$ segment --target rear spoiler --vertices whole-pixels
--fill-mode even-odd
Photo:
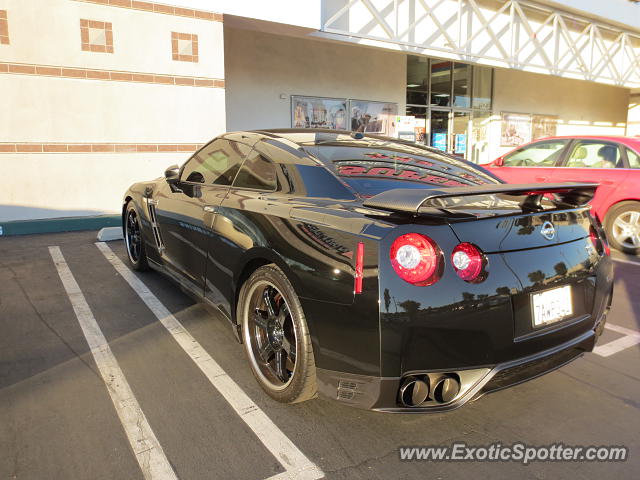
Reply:
[[[524,211],[533,212],[543,210],[541,203],[543,197],[547,194],[556,194],[558,206],[573,208],[584,206],[593,198],[598,184],[590,183],[550,183],[546,184],[495,184],[479,185],[438,189],[423,188],[413,189],[394,189],[386,191],[365,200],[363,206],[388,211],[418,214],[421,207],[434,199],[493,194],[501,194],[517,196],[527,196],[521,204]],[[438,210],[438,205],[425,205]]]

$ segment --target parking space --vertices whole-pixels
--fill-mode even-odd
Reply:
[[[95,245],[95,232],[75,233],[7,238],[0,240],[0,423],[0,478],[231,478],[255,480],[273,478],[458,478],[469,475],[479,478],[568,478],[631,477],[638,468],[640,388],[639,362],[640,300],[636,294],[640,278],[640,261],[613,253],[616,261],[616,290],[608,328],[599,343],[598,350],[553,373],[517,387],[488,396],[451,413],[428,415],[392,415],[356,410],[323,398],[292,406],[278,404],[265,395],[254,380],[227,322],[193,301],[169,280],[158,273],[133,274],[124,264],[125,254],[122,242]],[[400,462],[399,446],[449,445],[456,440],[475,445],[523,443],[535,445],[625,445],[631,450],[628,461],[621,463],[535,463],[526,467],[517,463]]]

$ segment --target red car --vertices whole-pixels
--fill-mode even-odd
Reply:
[[[592,211],[604,225],[611,245],[624,253],[640,254],[640,137],[600,136],[577,136],[575,137],[547,137],[519,147],[483,166],[504,180],[510,183],[539,183],[572,181],[581,182],[592,182],[600,184],[592,201]]]

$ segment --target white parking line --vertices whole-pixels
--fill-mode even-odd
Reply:
[[[605,328],[624,335],[638,337],[636,338],[640,338],[640,332],[624,327],[617,325],[609,323],[605,323]]]
[[[601,356],[608,357],[623,350],[634,346],[640,343],[640,333],[624,327],[613,324],[607,323],[604,328],[626,335],[625,336],[594,348],[593,352]]]
[[[117,257],[106,243],[96,242],[97,246],[106,258],[149,308],[168,331],[240,417],[281,464],[286,471],[276,475],[271,479],[318,479],[324,477],[324,473],[299,450],[291,441],[227,374],[219,365],[168,310],[137,276]]]
[[[156,480],[178,480],[174,472],[131,389],[91,311],[87,302],[65,260],[59,247],[51,246],[49,250],[61,280],[91,351],[93,357],[99,370],[142,472],[145,479]]]

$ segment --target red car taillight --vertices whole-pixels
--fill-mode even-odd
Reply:
[[[602,239],[597,230],[591,225],[589,233],[590,239],[596,251],[600,255],[610,255],[610,249],[608,243]]]
[[[390,259],[393,267],[398,276],[407,282],[419,286],[426,286],[431,285],[439,280],[442,268],[442,253],[435,241],[428,237],[417,233],[409,233],[396,238],[391,247],[390,252]]]
[[[594,215],[595,224],[596,224],[595,234],[599,238],[604,250],[605,255],[610,255],[610,248],[603,226],[598,217]],[[590,230],[590,235],[592,243],[594,242],[593,233],[594,229],[592,226]]]
[[[478,281],[481,277],[484,261],[484,257],[481,251],[471,243],[461,243],[454,248],[451,258],[454,269],[460,278],[468,282]]]
[[[356,259],[356,263],[354,281],[354,294],[361,294],[363,287],[363,274],[364,252],[364,242],[359,242],[357,246]]]

